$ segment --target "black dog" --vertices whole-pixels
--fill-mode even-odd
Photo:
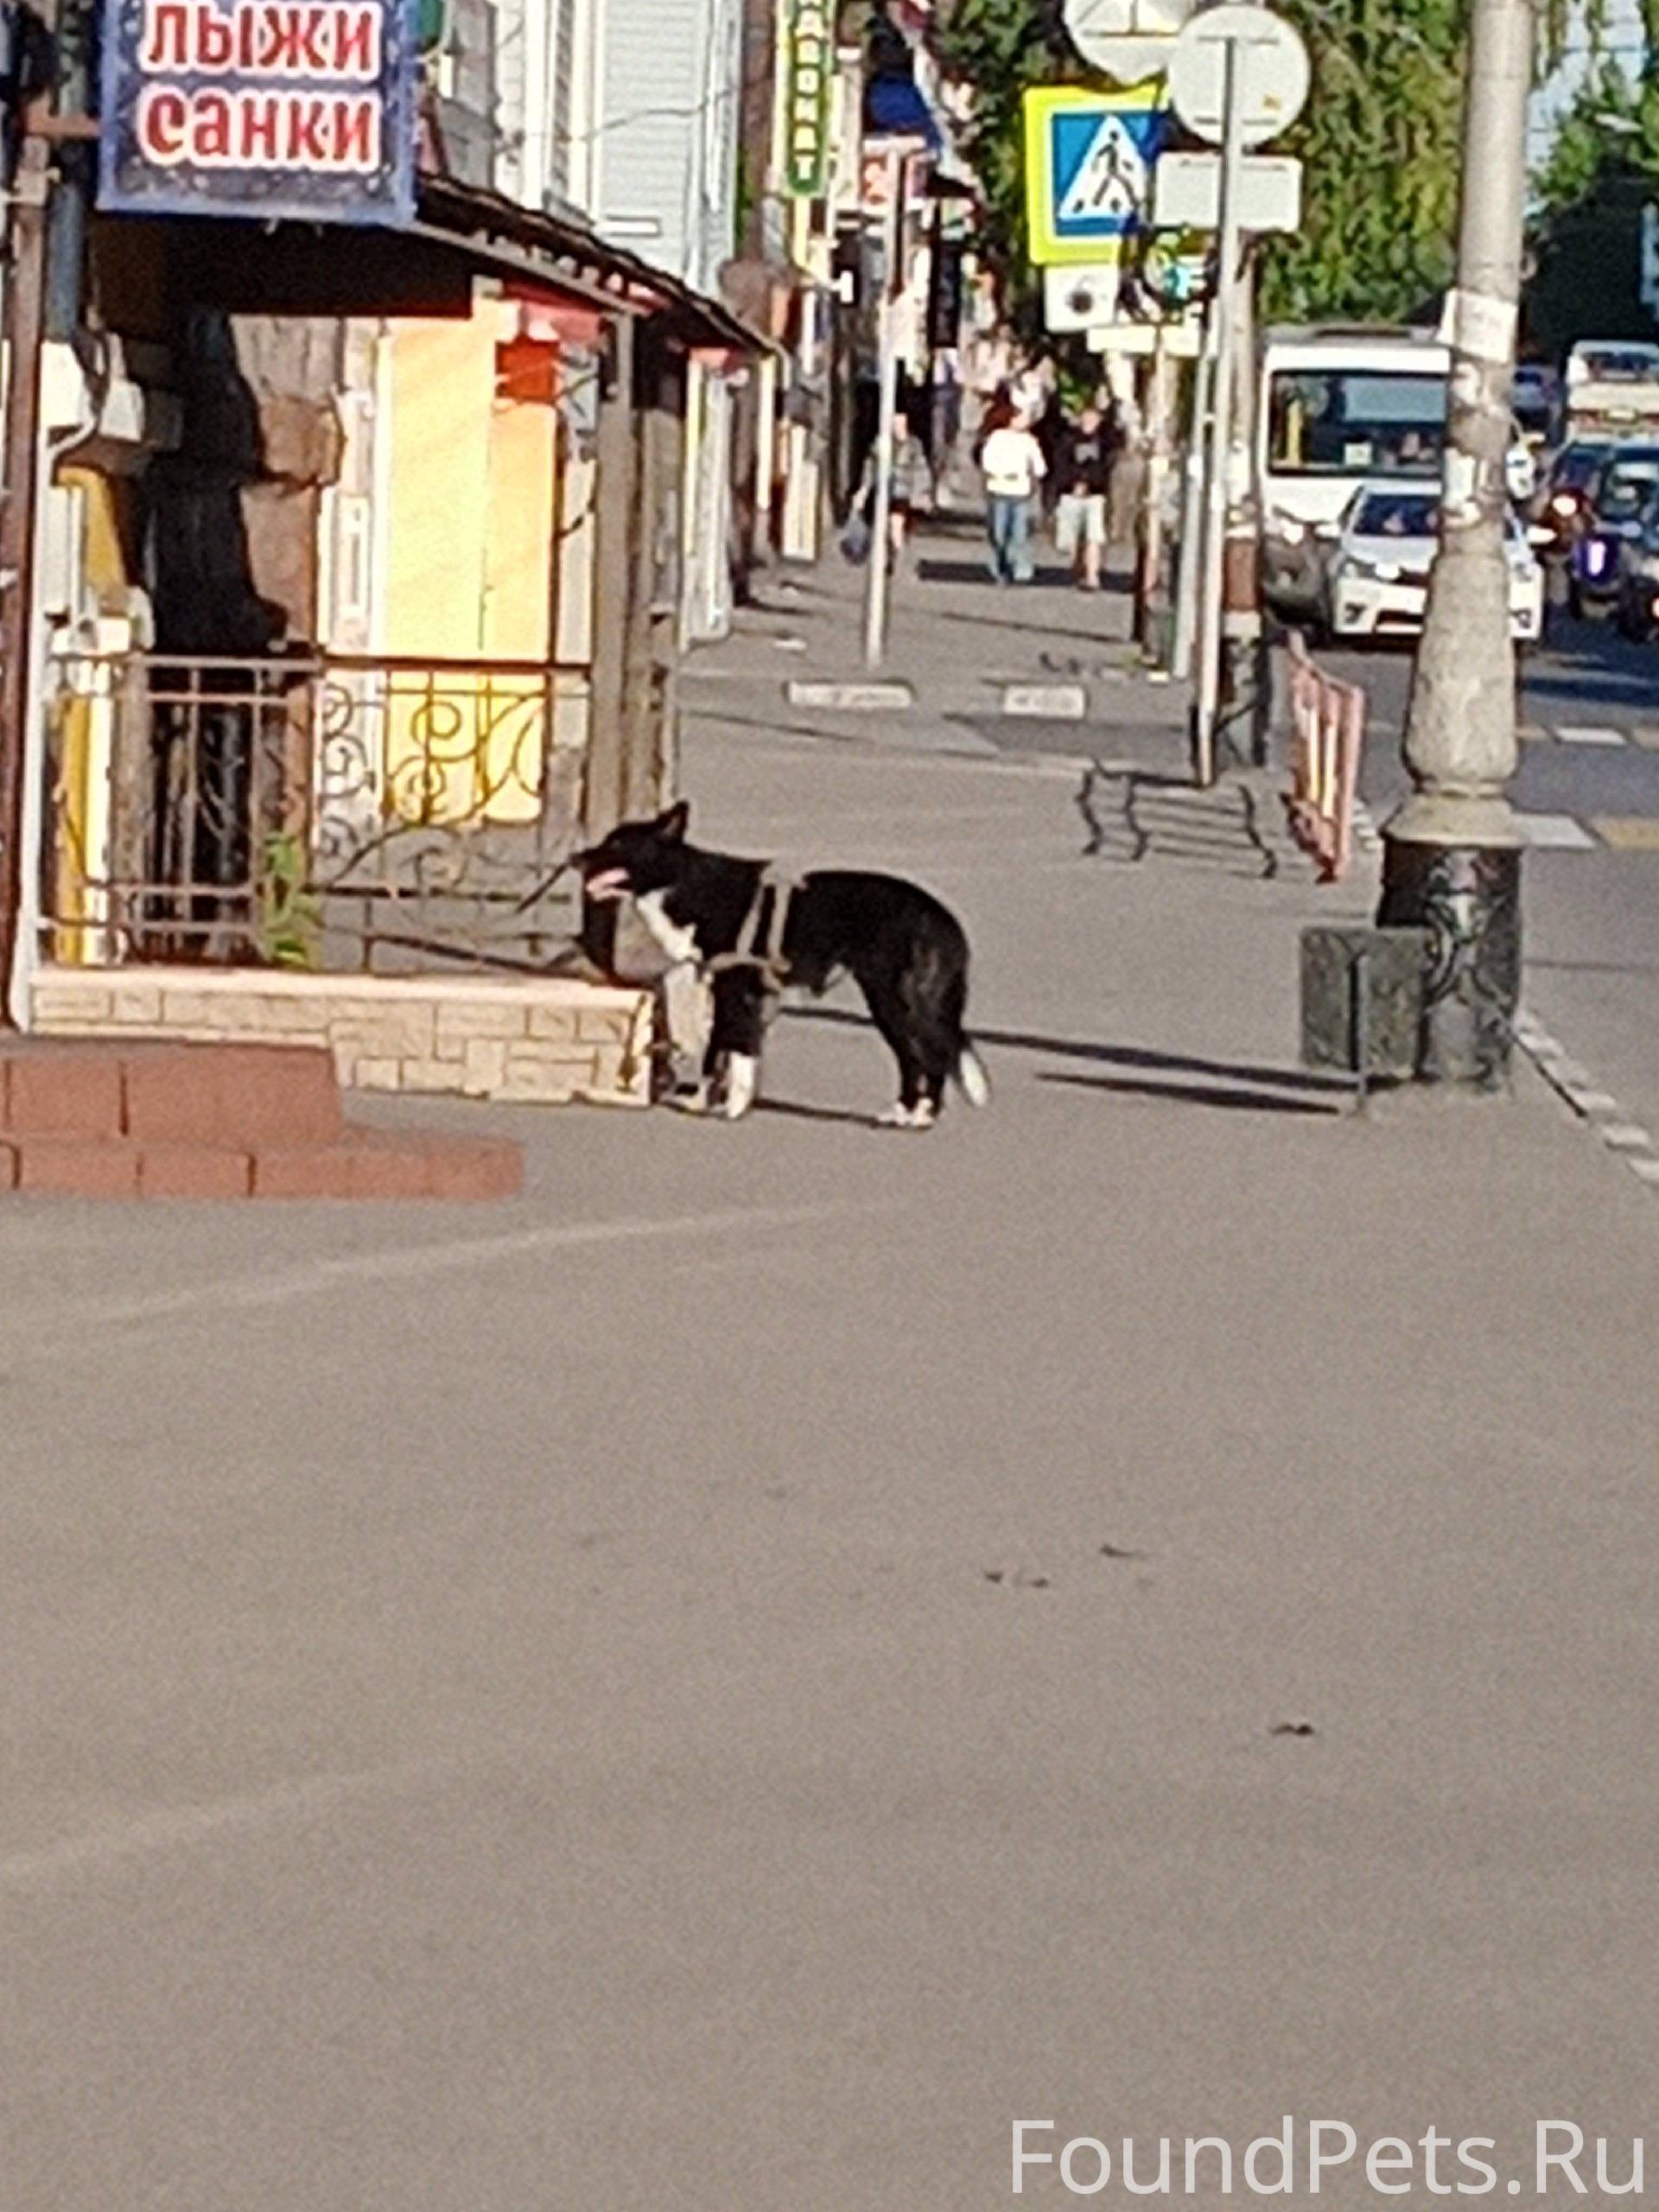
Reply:
[[[754,1099],[764,1033],[782,988],[798,988],[821,995],[844,972],[859,982],[876,1027],[898,1058],[899,1096],[883,1122],[911,1129],[931,1127],[940,1111],[947,1081],[954,1079],[976,1106],[989,1097],[987,1073],[963,1031],[969,950],[962,926],[943,905],[914,883],[874,873],[816,871],[793,882],[766,864],[696,849],[685,842],[689,808],[682,802],[652,821],[622,824],[578,860],[588,899],[603,904],[631,897],[656,942],[673,963],[694,962],[713,988],[713,1021],[701,1088],[686,1104],[738,1119]]]

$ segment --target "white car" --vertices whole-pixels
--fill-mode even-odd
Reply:
[[[1439,491],[1376,480],[1362,486],[1347,510],[1329,556],[1325,607],[1330,632],[1339,639],[1416,634],[1424,626],[1428,573],[1438,547]],[[1519,518],[1510,513],[1505,549],[1510,572],[1512,637],[1519,643],[1535,643],[1542,634],[1545,594],[1544,572]]]

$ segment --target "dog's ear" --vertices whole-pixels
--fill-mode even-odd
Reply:
[[[689,821],[689,801],[683,799],[670,808],[658,817],[654,826],[659,838],[669,842],[683,842],[686,836]]]

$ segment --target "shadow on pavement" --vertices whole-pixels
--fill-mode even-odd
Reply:
[[[1583,961],[1536,958],[1529,957],[1525,963],[1528,972],[1622,976],[1659,975],[1659,963],[1637,961],[1627,962]]]
[[[970,1031],[976,1046],[1073,1058],[1118,1068],[1217,1079],[1224,1084],[1248,1084],[1316,1097],[1347,1097],[1352,1087],[1344,1079],[1306,1071],[1173,1054],[1152,1049],[1052,1037],[973,1025]],[[786,1008],[783,1019],[868,1029],[874,1027],[867,1015],[851,1009],[822,1007]],[[1085,1080],[1056,1075],[1052,1080]],[[1178,1090],[1173,1095],[1188,1096],[1198,1094]]]
[[[1268,880],[1278,875],[1281,861],[1263,828],[1255,793],[1247,785],[1227,782],[1200,791],[1187,779],[1096,760],[1084,776],[1076,803],[1090,833],[1084,856],[1132,865],[1151,859],[1178,860]]]
[[[983,585],[988,592],[1004,589],[1015,592],[1045,588],[1069,589],[1073,582],[1071,571],[1065,567],[1038,564],[1033,580],[1023,585],[998,586],[991,575],[984,559],[954,560],[922,556],[916,563],[916,572],[920,582]]]
[[[757,1113],[780,1117],[855,1127],[868,1129],[876,1126],[874,1112],[861,1113],[848,1109],[816,1107],[800,1103],[762,1096],[756,1101],[754,1109]]]
[[[1280,1096],[1266,1090],[1248,1090],[1234,1087],[1198,1088],[1143,1079],[1044,1072],[1038,1079],[1046,1084],[1224,1109],[1328,1118],[1340,1116],[1344,1109],[1340,1103],[1310,1098]]]

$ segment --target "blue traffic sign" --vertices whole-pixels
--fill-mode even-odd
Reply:
[[[1125,235],[1149,221],[1154,165],[1172,128],[1168,105],[1157,104],[1162,89],[1144,86],[1117,92],[1064,87],[1040,87],[1027,94],[1026,111],[1029,226],[1033,260],[1049,264],[1112,258]]]

